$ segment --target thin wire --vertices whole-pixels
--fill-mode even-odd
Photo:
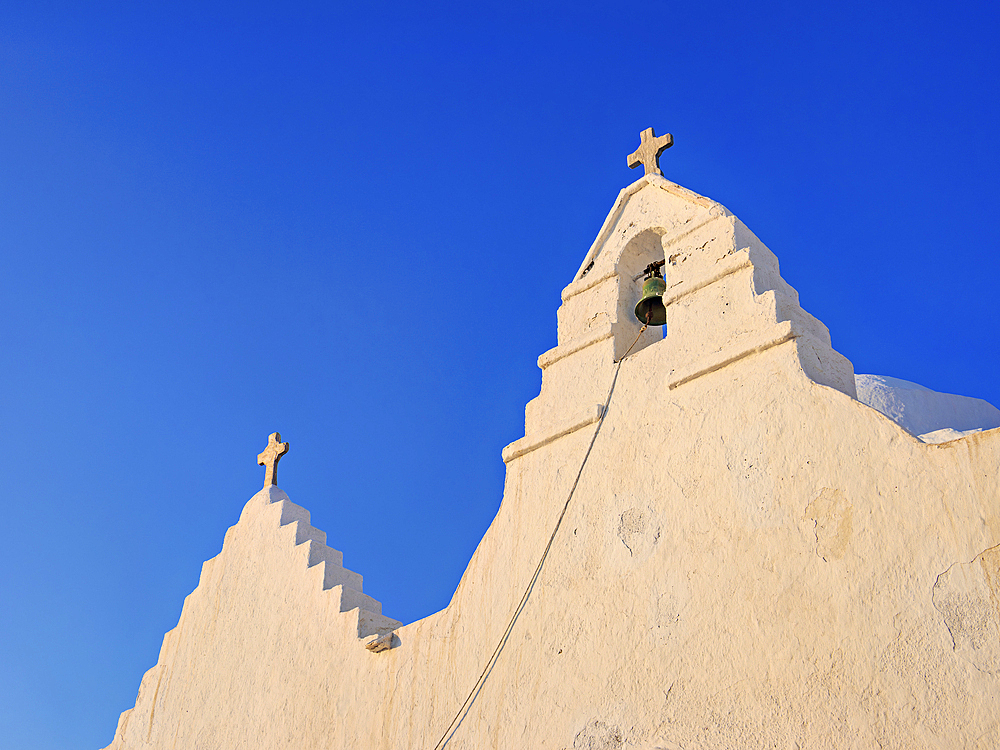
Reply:
[[[613,379],[598,423],[566,501],[539,561],[519,602],[515,609],[509,622],[495,649],[467,697],[435,746],[433,750],[441,750],[450,740],[484,685],[510,635],[516,622],[524,608],[542,569],[581,478],[582,474],[607,414],[620,370],[621,363],[631,351],[648,325],[644,325],[635,340],[622,357],[615,361],[616,367]]]

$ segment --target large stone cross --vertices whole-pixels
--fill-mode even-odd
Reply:
[[[640,133],[641,144],[638,149],[626,158],[629,168],[634,168],[642,164],[645,168],[644,175],[655,174],[662,176],[658,161],[661,153],[674,144],[672,134],[656,137],[653,128],[648,128]]]
[[[264,485],[265,488],[277,485],[277,466],[280,459],[289,449],[289,443],[281,441],[280,433],[276,432],[270,435],[268,441],[268,445],[264,451],[258,455],[258,465],[266,466]]]

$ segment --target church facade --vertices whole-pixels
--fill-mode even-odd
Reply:
[[[621,192],[593,245],[561,295],[557,346],[541,355],[542,391],[525,409],[525,436],[502,450],[507,472],[502,503],[446,609],[405,626],[388,618],[301,508],[271,482],[251,498],[184,605],[177,627],[166,634],[156,665],[144,675],[134,707],[122,714],[110,750],[147,748],[460,749],[721,750],[725,748],[994,748],[1000,745],[1000,433],[989,409],[977,412],[986,424],[932,424],[944,442],[927,442],[861,399],[852,363],[833,349],[827,327],[803,309],[770,250],[727,208],[663,179],[655,163],[662,145],[649,130],[648,149],[633,155],[647,173]],[[635,310],[651,267],[662,271],[667,333],[638,319]],[[275,478],[280,435],[260,457]]]

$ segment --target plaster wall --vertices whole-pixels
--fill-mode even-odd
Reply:
[[[774,256],[725,208],[664,180],[646,177],[623,192],[575,278],[563,293],[557,348],[540,356],[542,392],[526,409],[526,436],[503,450],[508,472],[501,506],[446,610],[404,627],[386,618],[308,521],[308,515],[275,487],[253,496],[191,596],[108,748],[433,748],[480,675],[531,578],[593,440],[580,480],[534,589],[480,692],[446,748],[667,748],[992,748],[1000,745],[1000,547],[1000,429],[940,444],[924,444],[883,414],[856,400],[852,366],[831,348],[828,330],[798,306],[798,295],[781,279]],[[625,314],[636,297],[632,275],[658,254],[667,261],[668,334],[647,336],[617,365],[639,328]],[[392,633],[390,648],[375,654],[364,647],[365,639]]]

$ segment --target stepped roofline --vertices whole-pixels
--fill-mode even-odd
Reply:
[[[832,347],[829,329],[800,306],[797,292],[781,277],[777,257],[735,216],[721,204],[674,183],[652,172],[622,189],[572,280],[562,291],[558,319],[558,345],[537,358],[543,372],[541,394],[525,407],[525,436],[502,451],[506,463],[597,422],[602,413],[602,401],[613,374],[614,364],[629,351],[633,357],[646,348],[657,349],[666,372],[666,387],[672,390],[774,347],[791,357],[808,378],[856,398],[853,365]],[[662,297],[667,319],[665,327],[644,327],[633,312],[642,292],[643,269],[661,264],[667,288]]]

